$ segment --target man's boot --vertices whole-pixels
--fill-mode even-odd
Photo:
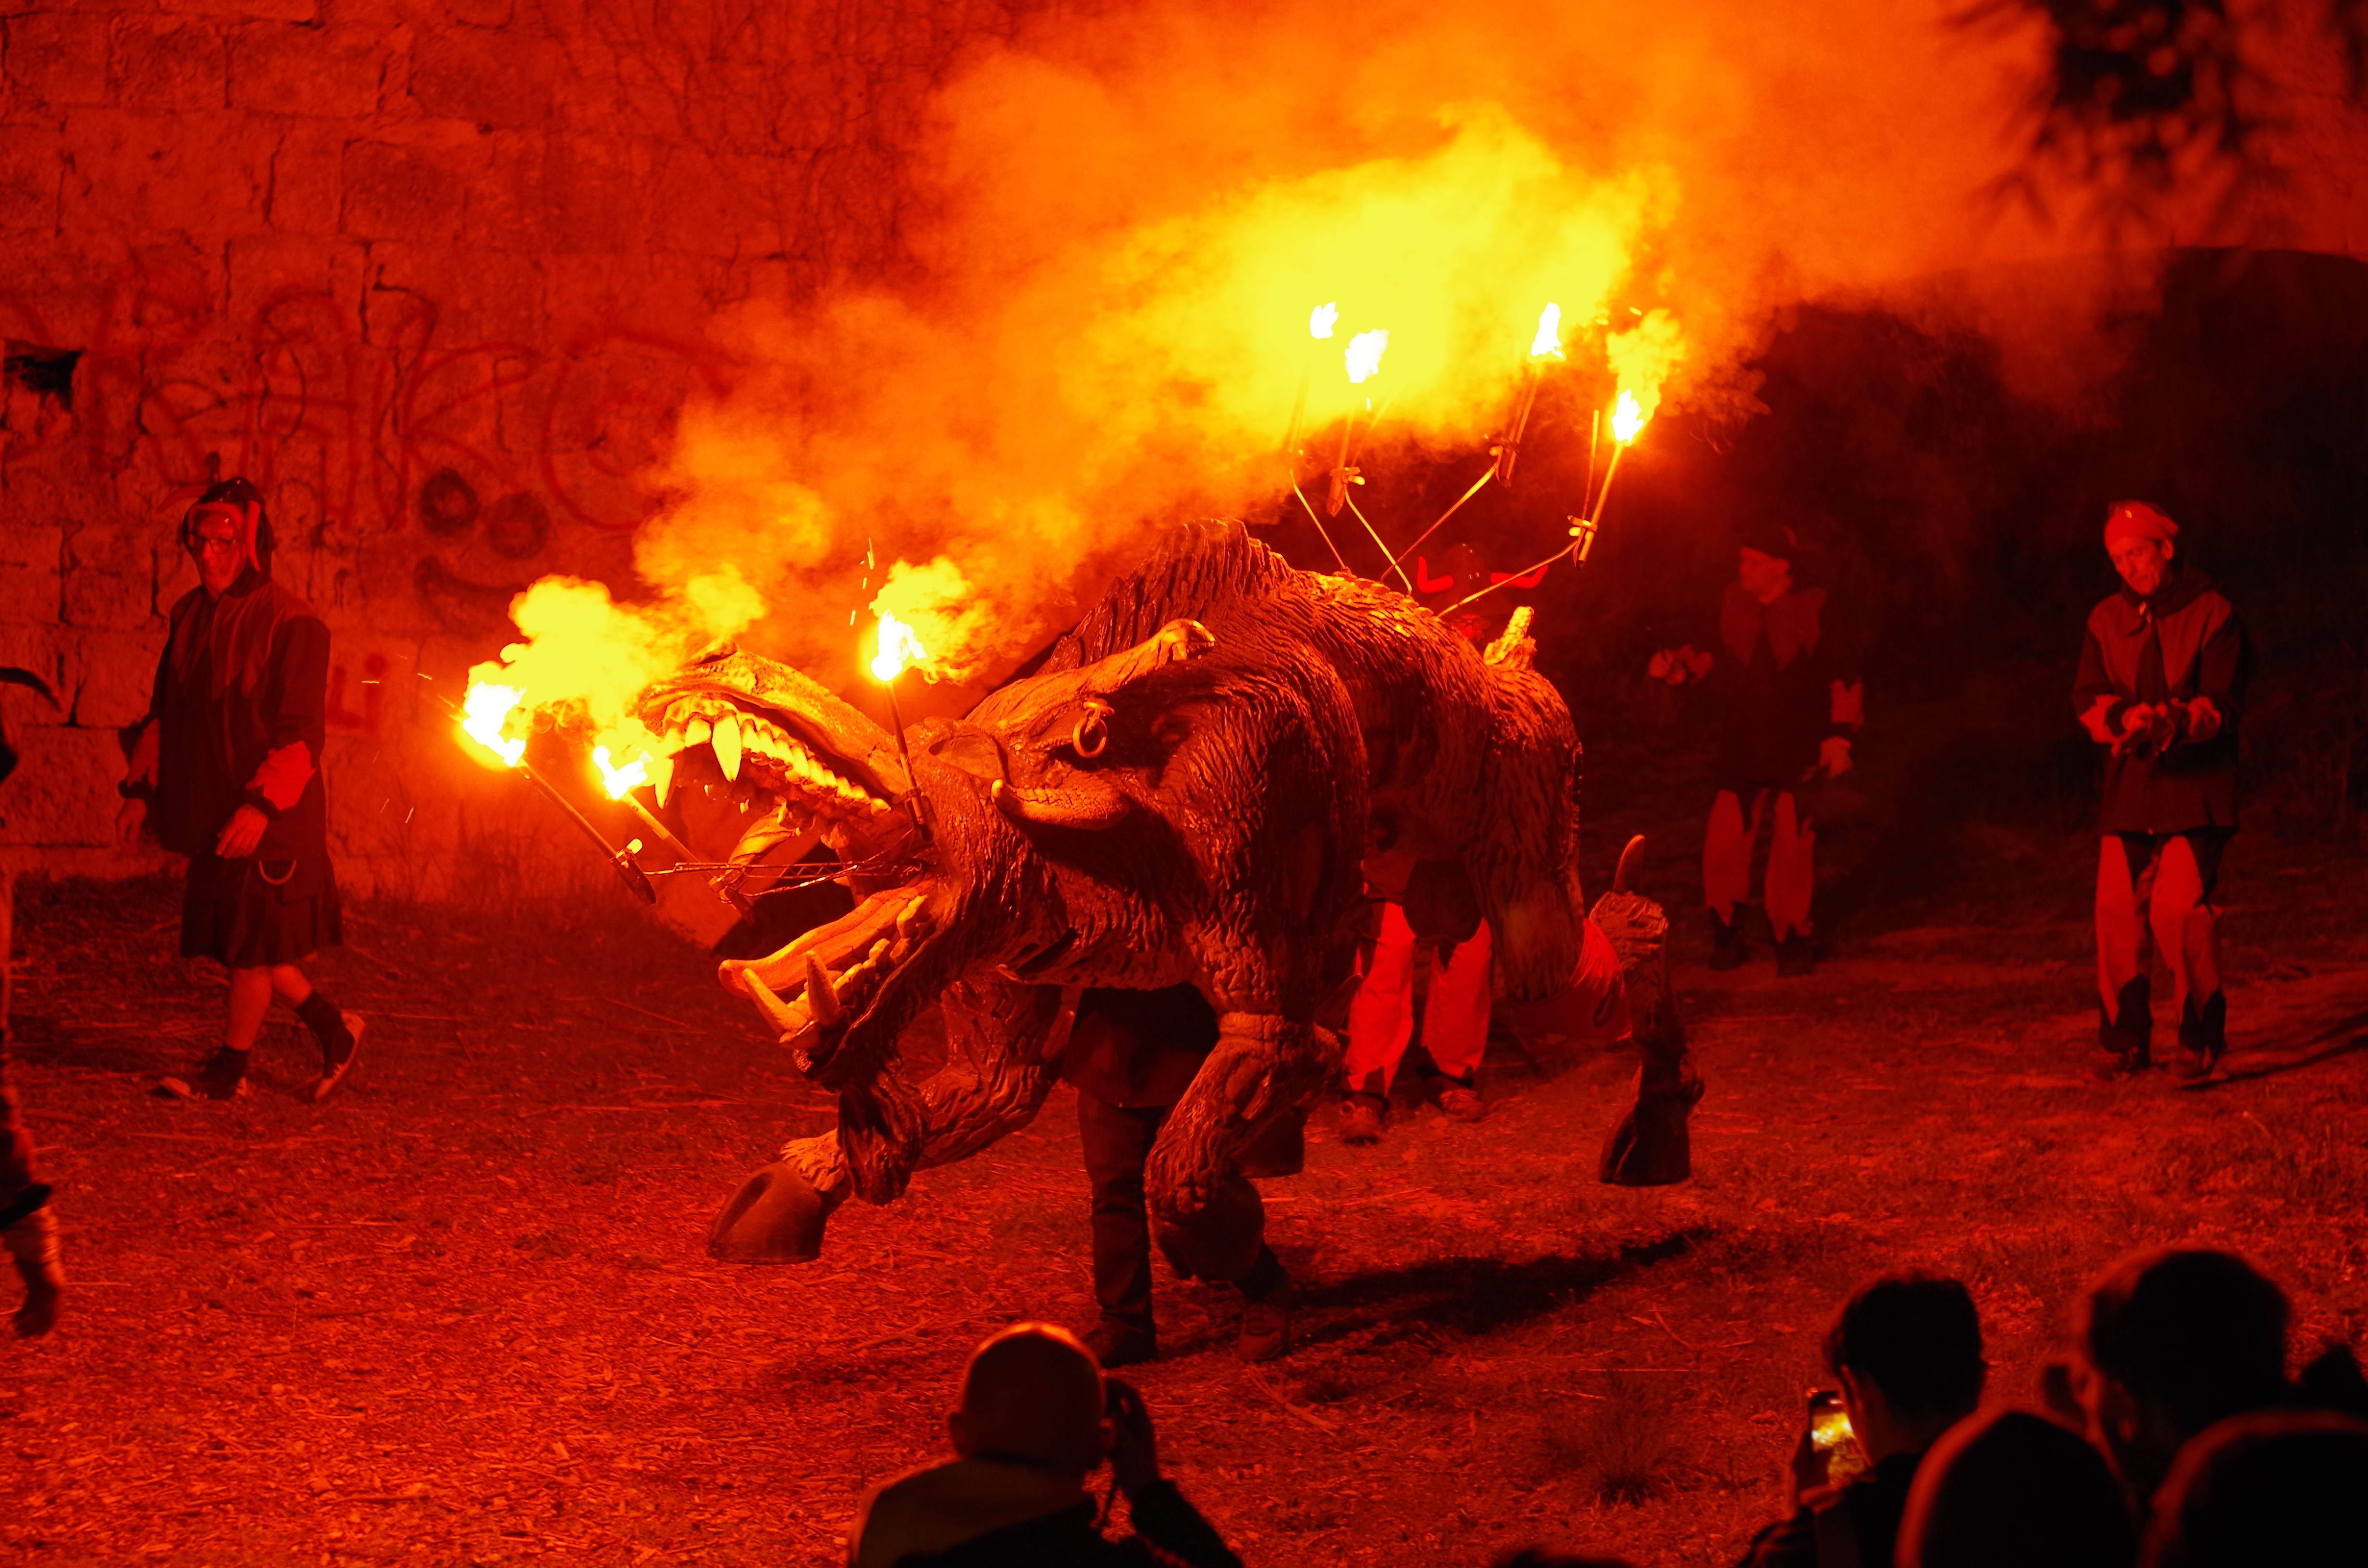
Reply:
[[[2145,1071],[2150,1064],[2150,979],[2139,974],[2121,988],[2113,1015],[2100,1024],[2094,1075],[2102,1082]]]
[[[1776,949],[1776,972],[1781,977],[1801,977],[1813,973],[1816,963],[1816,953],[1811,938],[1804,933],[1797,930],[1779,940]]]
[[[1714,971],[1733,971],[1742,966],[1748,956],[1743,930],[1748,906],[1736,905],[1732,919],[1722,919],[1714,909],[1709,912],[1713,944],[1708,966]]]
[[[1457,1077],[1441,1074],[1437,1080],[1437,1102],[1441,1111],[1449,1118],[1466,1122],[1476,1122],[1486,1116],[1486,1107],[1477,1090],[1474,1075]]]
[[[159,1081],[160,1091],[184,1100],[224,1101],[247,1096],[252,1090],[245,1076],[250,1052],[224,1046],[218,1049],[199,1074],[188,1079],[168,1076]]]
[[[1151,1324],[1105,1316],[1087,1334],[1084,1342],[1106,1371],[1157,1359],[1156,1332]]]
[[[64,1281],[57,1226],[53,1213],[46,1203],[47,1188],[38,1188],[42,1205],[0,1229],[0,1244],[6,1246],[25,1286],[25,1299],[14,1315],[14,1327],[19,1337],[38,1337],[49,1332],[56,1323]]]
[[[2226,992],[2217,991],[2199,1010],[2192,995],[2185,1000],[2179,1032],[2180,1056],[2174,1066],[2175,1075],[2182,1081],[2195,1082],[2211,1075],[2225,1051]]]
[[[1343,1142],[1354,1146],[1371,1145],[1381,1138],[1386,1119],[1386,1099],[1377,1095],[1360,1092],[1349,1095],[1341,1101],[1339,1129]]]
[[[359,1014],[340,1011],[317,989],[295,1010],[323,1050],[323,1074],[306,1089],[305,1097],[310,1103],[319,1103],[336,1091],[353,1067],[367,1023]]]

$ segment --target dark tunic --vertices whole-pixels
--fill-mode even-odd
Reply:
[[[2152,596],[2141,597],[2124,587],[2098,605],[2089,615],[2073,696],[2074,710],[2093,739],[2107,746],[2100,830],[2107,834],[2166,835],[2205,829],[2234,830],[2237,818],[2237,728],[2250,662],[2248,638],[2231,603],[2202,571],[2177,566]],[[2157,756],[2129,748],[2114,756],[2110,747],[2130,706],[2208,700],[2222,718],[2219,732],[2200,743],[2174,742]]]
[[[293,961],[341,940],[341,913],[326,846],[326,802],[319,764],[324,739],[329,633],[324,621],[302,599],[250,568],[219,598],[195,588],[173,607],[166,649],[159,662],[148,724],[134,759],[133,778],[153,786],[152,824],[163,847],[189,857],[181,951],[242,967]],[[253,857],[227,861],[212,853],[220,833],[242,805],[254,805],[270,820]]]
[[[1720,656],[1706,684],[1719,702],[1722,718],[1718,783],[1740,793],[1752,785],[1793,790],[1816,766],[1825,738],[1852,733],[1855,724],[1837,722],[1831,687],[1836,680],[1850,686],[1860,679],[1854,641],[1830,607],[1825,589],[1793,587],[1766,606],[1738,584],[1729,584],[1721,599],[1718,628]]]
[[[1804,1494],[1800,1507],[1791,1517],[1764,1527],[1749,1546],[1738,1568],[1893,1568],[1896,1539],[1912,1483],[1923,1455],[1919,1453],[1893,1455],[1839,1487],[1820,1487]],[[1829,1541],[1837,1548],[1829,1553],[1821,1547]]]

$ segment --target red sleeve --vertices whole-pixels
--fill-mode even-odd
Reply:
[[[293,807],[302,798],[315,768],[309,745],[301,740],[268,752],[245,790],[252,803],[267,806],[267,814],[275,814]]]

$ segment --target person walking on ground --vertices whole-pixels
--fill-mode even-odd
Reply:
[[[35,1147],[24,1119],[8,1062],[11,1021],[15,869],[0,863],[0,1246],[5,1246],[26,1290],[12,1321],[19,1337],[39,1337],[55,1326],[62,1301],[64,1279],[56,1217],[50,1205],[53,1189],[39,1176]],[[0,666],[0,687],[22,685],[55,703],[50,686],[33,672]],[[5,708],[0,708],[0,782],[13,772],[18,759],[5,733]]]
[[[1382,1135],[1392,1085],[1413,1036],[1417,967],[1428,965],[1429,990],[1423,1011],[1423,1045],[1438,1072],[1436,1096],[1442,1112],[1456,1119],[1474,1122],[1486,1114],[1475,1079],[1486,1048],[1493,993],[1492,937],[1464,870],[1452,860],[1417,861],[1402,902],[1375,899],[1379,930],[1360,954],[1360,979],[1349,1010],[1340,1131],[1345,1142],[1369,1145]]]
[[[1145,1200],[1145,1166],[1161,1131],[1220,1037],[1217,1015],[1197,988],[1188,983],[1156,990],[1093,989],[1083,992],[1063,1056],[1062,1076],[1076,1088],[1081,1153],[1092,1194],[1092,1268],[1099,1317],[1086,1339],[1101,1366],[1114,1368],[1155,1359],[1158,1353],[1153,1302],[1153,1226]],[[1161,1222],[1157,1241],[1180,1276],[1235,1284],[1244,1303],[1235,1352],[1245,1361],[1264,1361],[1283,1354],[1291,1340],[1292,1290],[1289,1274],[1264,1238],[1264,1204],[1251,1180],[1237,1171],[1224,1177],[1209,1201],[1186,1222]]]
[[[2100,850],[2094,901],[2100,1019],[2097,1074],[2112,1079],[2150,1066],[2151,1006],[2149,936],[2170,969],[2180,1050],[2175,1072],[2187,1080],[2208,1076],[2226,1049],[2226,1005],[2217,961],[2214,892],[2223,851],[2237,827],[2237,723],[2250,665],[2248,640],[2232,605],[2209,576],[2176,558],[2177,523],[2147,502],[2123,501],[2109,508],[2103,540],[2123,585],[2089,613],[2073,694],[2074,712],[2091,739],[2105,749]]]
[[[342,939],[340,904],[326,842],[326,800],[321,771],[330,639],[324,621],[302,599],[270,578],[274,538],[259,490],[243,477],[212,483],[182,520],[180,539],[198,567],[200,583],[174,605],[149,712],[140,724],[117,833],[127,848],[148,828],[166,850],[188,857],[181,934],[182,956],[214,958],[229,970],[228,1017],[222,1044],[191,1078],[165,1077],[161,1087],[182,1099],[222,1101],[247,1093],[248,1056],[274,996],[293,1009],[321,1046],[322,1070],[304,1094],[315,1103],[336,1090],[352,1068],[364,1023],[312,985],[299,963]]]
[[[1761,896],[1782,975],[1806,975],[1816,964],[1813,918],[1816,787],[1850,770],[1853,740],[1863,720],[1863,692],[1855,638],[1825,588],[1798,585],[1793,567],[1801,550],[1791,529],[1762,519],[1746,528],[1739,542],[1737,577],[1722,594],[1713,647],[1681,646],[1655,654],[1648,674],[1674,687],[1702,679],[1718,702],[1721,733],[1715,790],[1705,830],[1702,858],[1704,895],[1712,924],[1713,970],[1738,968],[1747,958],[1746,925],[1753,850],[1763,821],[1774,819]]]

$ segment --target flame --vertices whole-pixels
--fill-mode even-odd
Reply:
[[[1344,357],[1347,374],[1351,384],[1361,384],[1378,373],[1383,357],[1389,344],[1390,333],[1384,329],[1376,329],[1352,336]]]
[[[894,681],[908,665],[925,663],[928,656],[913,628],[891,613],[883,611],[880,618],[877,640],[877,652],[870,665],[873,676],[883,682]]]
[[[498,757],[504,767],[518,767],[526,747],[525,740],[507,738],[503,732],[507,721],[526,697],[525,689],[473,678],[465,695],[461,729],[464,735]]]
[[[632,788],[649,782],[647,766],[649,759],[645,754],[637,756],[621,768],[611,765],[609,746],[602,744],[593,748],[592,758],[611,800],[621,800]]]
[[[1633,442],[1650,417],[1644,412],[1634,393],[1623,388],[1619,393],[1611,423],[1615,438],[1623,444]]]
[[[1561,312],[1559,304],[1549,301],[1539,317],[1537,329],[1530,351],[1532,358],[1562,358],[1562,347],[1559,334]]]
[[[1338,302],[1329,302],[1312,311],[1309,319],[1309,335],[1315,339],[1328,339],[1333,336],[1339,312]]]

